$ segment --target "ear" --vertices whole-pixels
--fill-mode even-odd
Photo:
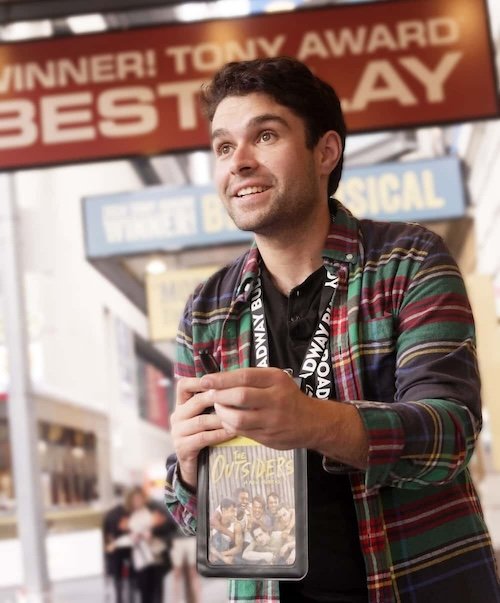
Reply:
[[[320,174],[328,177],[335,168],[342,154],[343,149],[341,139],[339,135],[336,131],[330,130],[325,133],[320,139],[317,144],[318,155]]]

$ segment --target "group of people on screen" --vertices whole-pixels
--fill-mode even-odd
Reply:
[[[281,500],[278,492],[270,492],[265,496],[258,494],[251,496],[250,489],[238,488],[232,498],[226,497],[222,498],[210,517],[210,534],[209,555],[211,563],[235,565],[244,564],[291,565],[295,559],[295,513],[293,508]]]

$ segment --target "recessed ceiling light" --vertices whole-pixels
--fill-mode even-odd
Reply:
[[[68,17],[67,20],[69,26],[72,32],[76,34],[80,34],[100,31],[104,31],[108,28],[106,22],[102,14],[97,14],[80,15]]]
[[[43,37],[50,37],[53,33],[53,28],[50,20],[42,20],[38,21],[18,22],[6,25],[1,30],[1,39],[5,41],[17,41]]]
[[[296,7],[296,2],[289,0],[273,0],[267,4],[265,8],[265,12],[282,12],[294,10]]]
[[[251,13],[251,5],[250,0],[217,0],[213,6],[213,17],[223,17],[244,16]]]
[[[175,14],[176,18],[180,21],[187,22],[201,20],[210,18],[210,12],[207,3],[186,3],[175,7]]]
[[[166,272],[167,268],[166,263],[162,260],[157,258],[149,261],[146,266],[145,270],[146,270],[147,274],[153,275],[157,275]]]

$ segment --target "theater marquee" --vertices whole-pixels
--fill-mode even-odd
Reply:
[[[142,154],[148,155],[208,146],[207,129],[197,103],[198,89],[225,61],[284,55],[294,56],[307,63],[318,75],[332,84],[340,95],[350,132],[358,132],[456,122],[492,117],[498,114],[495,74],[485,0],[396,0],[392,1],[301,10],[290,13],[158,27],[0,46],[0,169]]]

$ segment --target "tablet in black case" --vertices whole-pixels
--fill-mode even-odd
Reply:
[[[198,571],[205,576],[219,577],[293,580],[299,580],[305,576],[308,566],[307,543],[307,501],[306,450],[277,450],[266,447],[249,438],[237,437],[225,443],[203,450],[200,456],[198,475],[198,504],[197,551]]]

